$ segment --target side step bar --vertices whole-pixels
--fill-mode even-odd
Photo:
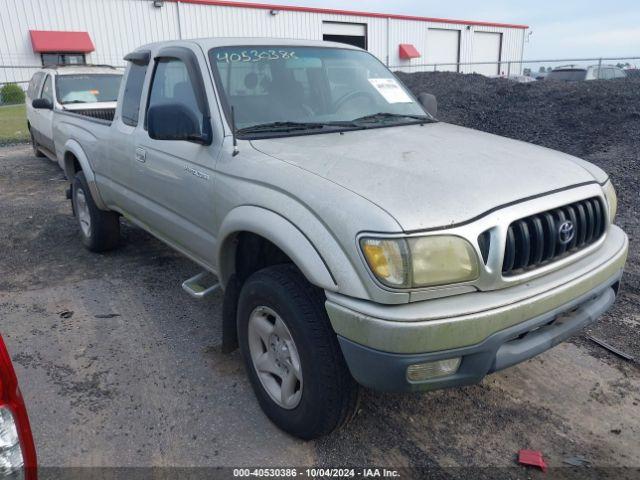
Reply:
[[[220,288],[220,283],[216,282],[209,286],[203,285],[202,282],[207,276],[213,276],[210,272],[204,271],[200,273],[182,283],[182,288],[191,296],[197,299],[201,299],[213,293]]]

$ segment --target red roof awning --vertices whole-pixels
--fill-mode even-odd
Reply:
[[[81,53],[88,53],[94,51],[95,48],[88,33],[77,31],[73,32],[67,31],[48,31],[30,30],[30,34],[33,50],[35,53],[56,53],[60,52]]]
[[[418,58],[422,56],[417,49],[411,44],[399,44],[399,55],[401,59],[407,59]]]

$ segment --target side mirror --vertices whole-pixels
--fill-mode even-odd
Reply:
[[[38,109],[44,109],[51,110],[53,109],[53,105],[51,101],[47,99],[43,98],[37,98],[32,101],[32,104],[33,108]]]
[[[436,97],[434,95],[426,93],[422,93],[418,95],[418,100],[428,113],[435,118],[437,115],[438,110],[437,101]]]
[[[188,141],[208,145],[211,143],[211,130],[208,117],[203,119],[201,128],[201,123],[196,113],[185,105],[180,103],[173,103],[171,104],[162,104],[149,107],[147,114],[147,125],[150,138],[158,140],[177,140]]]

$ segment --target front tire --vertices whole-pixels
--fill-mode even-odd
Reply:
[[[83,172],[79,171],[75,176],[72,188],[72,194],[73,210],[78,221],[82,242],[89,251],[96,252],[102,252],[110,250],[114,248],[118,245],[120,232],[119,217],[117,213],[109,211],[100,210],[96,205],[93,199],[85,177]]]
[[[278,427],[295,436],[304,439],[313,439],[327,434],[340,427],[353,416],[358,402],[358,386],[350,374],[345,362],[335,333],[332,329],[325,309],[323,292],[310,284],[294,265],[278,265],[256,272],[245,282],[240,293],[238,309],[238,337],[243,358],[253,389],[264,412]]]

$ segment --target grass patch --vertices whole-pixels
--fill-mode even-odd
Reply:
[[[24,103],[19,105],[14,105],[0,106],[0,144],[23,142],[29,141],[29,133],[27,128],[26,115],[26,108]]]

